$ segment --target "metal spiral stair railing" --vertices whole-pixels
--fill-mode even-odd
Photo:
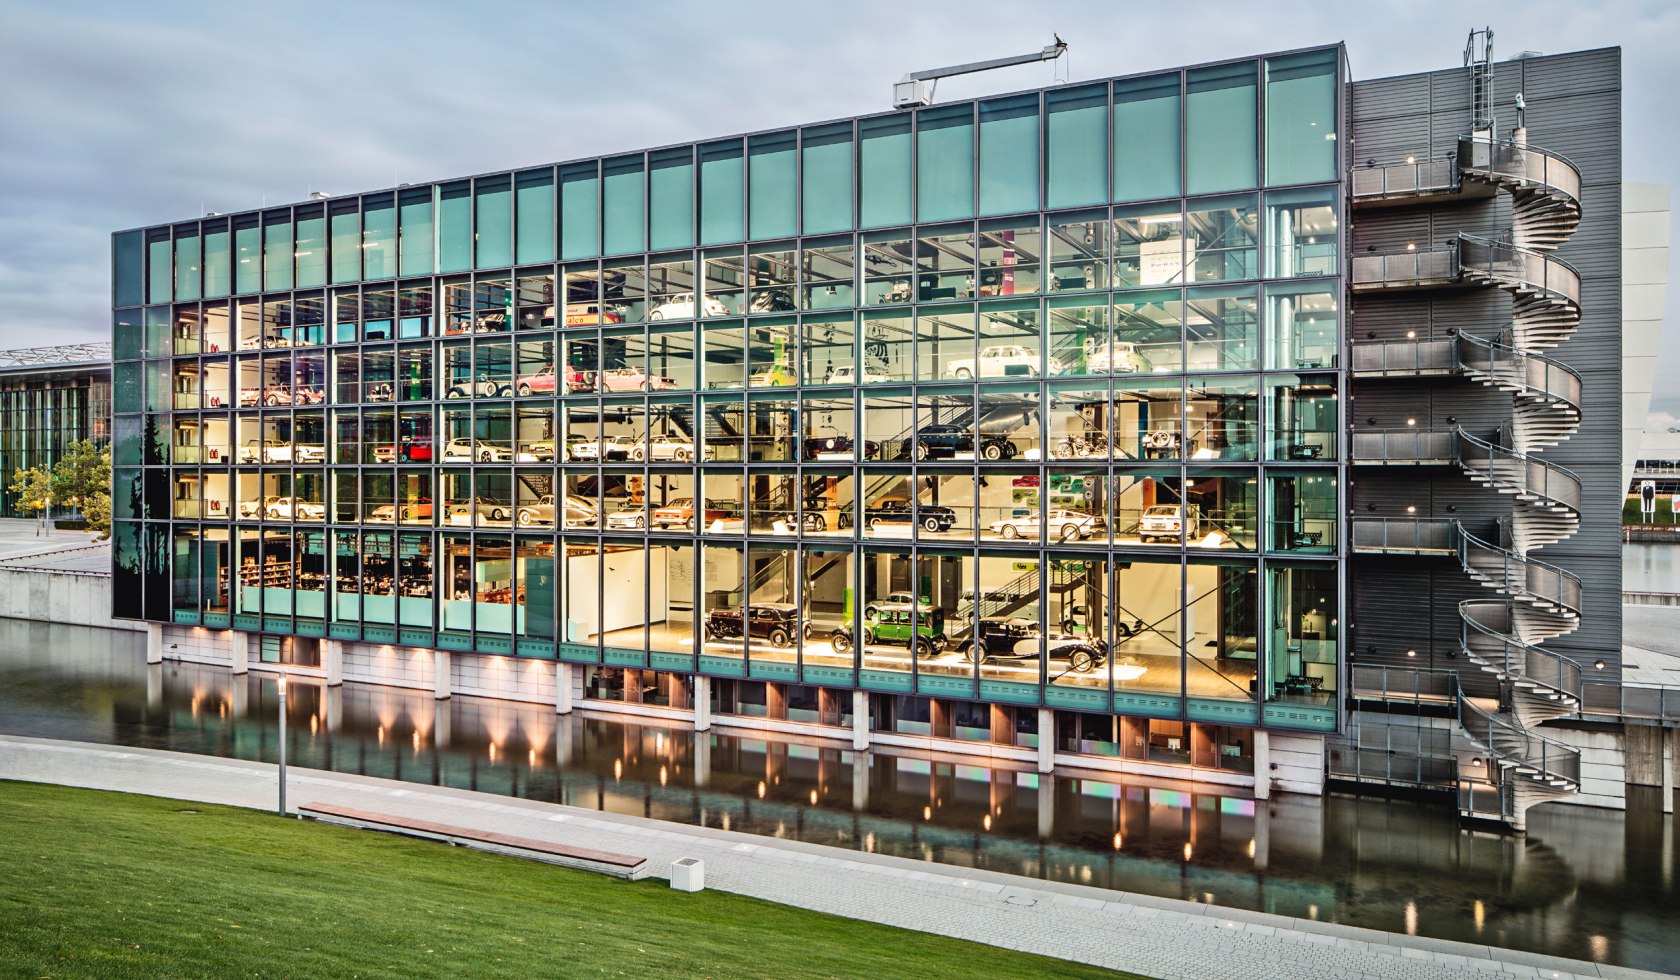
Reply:
[[[1569,438],[1578,428],[1581,417],[1581,378],[1577,372],[1557,360],[1534,352],[1521,350],[1497,341],[1460,334],[1456,348],[1458,366],[1470,377],[1513,394],[1513,426],[1525,432],[1528,451],[1554,446]]]
[[[1460,137],[1457,157],[1460,177],[1485,182],[1511,193],[1513,204],[1513,227],[1516,245],[1545,251],[1555,248],[1575,233],[1582,218],[1580,169],[1562,155],[1526,144],[1526,129],[1517,129],[1510,140],[1466,136]]]
[[[1532,455],[1525,454],[1473,436],[1461,429],[1457,431],[1456,461],[1472,480],[1514,497],[1516,505],[1510,527],[1515,550],[1522,553],[1557,542],[1574,534],[1580,523],[1581,481],[1572,471]]]

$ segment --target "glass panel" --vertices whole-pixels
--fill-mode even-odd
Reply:
[[[1265,238],[1267,243],[1265,276],[1274,278],[1335,275],[1337,268],[1337,187],[1331,186],[1270,192],[1265,197],[1266,215]]]
[[[1338,332],[1337,291],[1333,281],[1273,283],[1266,288],[1266,367],[1275,370],[1297,370],[1334,367],[1337,361]]]
[[[852,162],[853,156],[852,127],[850,122],[804,130],[803,134],[802,207],[803,234],[816,234],[845,230],[852,227],[853,186]]]
[[[331,256],[331,280],[334,284],[355,282],[361,278],[361,218],[356,200],[333,202],[330,211]]]
[[[396,223],[397,214],[392,195],[373,195],[363,200],[363,233],[362,238],[364,274],[367,279],[389,278],[397,274]]]
[[[749,284],[748,311],[754,313],[790,311],[795,308],[794,300],[797,283],[796,252],[790,247],[769,246],[749,254],[747,258],[748,280]],[[707,309],[707,315],[723,315],[725,311],[720,309]]]
[[[1107,198],[1107,90],[1103,85],[1047,92],[1048,130],[1048,206],[1054,208],[1100,203]]]
[[[550,262],[554,260],[555,211],[554,180],[552,172],[546,169],[519,174],[516,179],[516,261],[521,264]]]
[[[740,241],[744,236],[744,171],[743,148],[740,140],[705,145],[700,148],[700,241],[703,245]]]
[[[656,249],[689,247],[694,244],[694,169],[692,148],[683,148],[651,154],[649,163],[650,237],[649,247]]]
[[[1326,50],[1269,58],[1266,63],[1266,171],[1268,184],[1289,184],[1335,179],[1337,136],[1335,129],[1337,81],[1337,50]]]
[[[1310,554],[1336,554],[1337,495],[1337,479],[1333,471],[1305,471],[1279,475],[1275,470],[1268,473],[1267,480],[1270,489],[1267,547],[1271,550]]]
[[[1037,210],[1039,205],[1039,108],[1036,94],[988,101],[980,103],[980,213],[984,215]]]
[[[617,254],[642,251],[646,246],[646,204],[643,163],[639,155],[604,161],[603,166],[603,254]]]
[[[1185,326],[1188,348],[1186,365],[1191,371],[1254,370],[1258,362],[1258,301],[1254,285],[1233,287],[1211,287],[1189,290],[1186,303]]]
[[[1256,66],[1252,61],[1193,70],[1189,73],[1187,87],[1185,150],[1188,193],[1195,194],[1248,188],[1257,184]]]
[[[1029,224],[1021,219],[1002,219],[982,223],[980,232],[978,296],[985,297],[1031,294],[1040,292],[1043,250],[1041,230],[1035,215]]]
[[[475,188],[475,219],[476,265],[480,268],[512,265],[512,202],[511,179],[506,176],[478,179]]]
[[[1226,197],[1188,202],[1185,220],[1188,260],[1192,268],[1190,279],[1197,282],[1258,278],[1257,217],[1254,195],[1234,195]]]
[[[1113,127],[1114,200],[1131,201],[1177,196],[1180,192],[1180,134],[1181,116],[1180,75],[1174,74],[1115,82],[1114,88]]]
[[[1183,283],[1185,275],[1183,218],[1177,201],[1155,205],[1139,205],[1115,208],[1113,226],[1113,282],[1117,288]]]
[[[1119,361],[1123,358],[1135,359],[1139,372],[1175,372],[1183,369],[1180,335],[1181,307],[1181,290],[1165,289],[1118,294],[1115,299],[1114,323],[1115,327],[1114,345],[1110,355],[1115,360],[1114,373],[1120,373]]]
[[[200,297],[201,261],[201,240],[196,234],[177,238],[175,242],[175,291],[174,298],[178,301],[196,300]]]
[[[1258,458],[1259,442],[1259,398],[1256,378],[1251,377],[1191,378],[1187,380],[1185,417],[1186,457],[1193,461],[1220,460],[1253,460]]]
[[[437,224],[438,272],[465,271],[471,267],[473,254],[472,215],[469,184],[465,181],[456,184],[439,186],[435,189]]]
[[[1317,565],[1272,565],[1267,570],[1267,668],[1262,695],[1267,701],[1324,706],[1332,706],[1336,684],[1338,652],[1337,585],[1334,566]]]
[[[137,306],[144,302],[144,236],[142,232],[134,231],[115,235],[113,243],[113,304],[118,307]]]
[[[906,223],[911,220],[911,116],[906,114],[863,120],[859,124],[861,143],[861,205],[860,226],[867,227]]]
[[[561,226],[561,259],[594,257],[600,253],[600,180],[595,162],[560,168],[562,217]]]
[[[792,236],[797,233],[795,215],[795,156],[796,134],[789,132],[752,137],[749,142],[749,237],[754,239]]]
[[[1052,216],[1049,221],[1049,291],[1098,289],[1106,287],[1108,280],[1109,229],[1106,212],[1096,211]]]
[[[173,290],[173,253],[168,231],[155,231],[148,234],[147,252],[148,264],[147,289],[147,301],[151,303],[166,303],[170,301]]]
[[[400,241],[401,245],[400,274],[406,276],[434,273],[434,251],[433,206],[430,193],[424,188],[401,191],[399,201]]]
[[[297,274],[296,284],[298,288],[311,288],[325,285],[327,267],[326,226],[324,211],[321,207],[314,206],[307,208],[299,208],[297,214],[296,266]]]
[[[230,294],[232,282],[231,243],[230,236],[225,227],[221,230],[208,231],[205,236],[204,259],[205,272],[204,295],[208,298],[223,297]]]
[[[1274,375],[1266,378],[1267,446],[1266,458],[1270,460],[1300,460],[1333,459],[1337,457],[1337,401],[1334,375]]]
[[[1186,568],[1187,622],[1184,649],[1188,656],[1186,686],[1191,698],[1252,701],[1258,656],[1258,572],[1252,565],[1194,562]]]
[[[808,242],[802,253],[804,308],[810,310],[835,309],[848,309],[856,305],[854,255],[852,239],[848,237],[829,242]]]
[[[917,221],[933,221],[972,217],[974,213],[974,160],[972,103],[922,110],[918,114],[917,171]]]
[[[290,215],[286,213],[265,215],[263,227],[264,251],[263,256],[264,278],[264,288],[270,290],[292,289],[293,245]]]
[[[235,288],[238,293],[254,293],[260,291],[262,267],[261,254],[261,231],[254,216],[235,220],[235,250],[236,254],[235,275]]]

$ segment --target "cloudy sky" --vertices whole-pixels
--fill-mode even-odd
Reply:
[[[1496,56],[1620,45],[1624,50],[1625,178],[1680,185],[1680,142],[1672,96],[1680,89],[1680,4],[1670,0],[1522,0],[1518,2],[1200,2],[925,2],[621,2],[616,3],[296,1],[274,3],[0,0],[0,349],[106,337],[109,233],[122,228],[299,200],[315,189],[343,193],[888,109],[890,83],[905,71],[1035,50],[1058,32],[1071,44],[1067,71],[1075,81],[1344,39],[1357,79],[1458,65],[1468,28],[1492,25]],[[1032,65],[942,82],[941,100],[1049,84],[1052,67]],[[1680,379],[1680,289],[1670,288],[1664,377]],[[1680,416],[1680,392],[1672,388],[1659,406]]]

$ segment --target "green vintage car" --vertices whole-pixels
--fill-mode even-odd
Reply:
[[[923,606],[917,619],[913,619],[913,608],[909,603],[885,602],[871,605],[865,609],[863,637],[865,645],[881,643],[909,646],[917,658],[927,658],[942,652],[949,643],[944,631],[943,611]],[[833,631],[830,638],[835,650],[841,653],[849,651],[853,645],[852,631],[843,626]]]

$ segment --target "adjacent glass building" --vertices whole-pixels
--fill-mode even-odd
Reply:
[[[876,728],[1030,743],[1054,737],[1063,750],[1252,768],[1254,729],[1330,732],[1338,729],[1342,555],[1343,50],[1331,47],[850,119],[120,232],[113,237],[116,615],[260,634],[263,657],[310,663],[322,641],[580,664],[587,697],[686,706],[700,689],[720,712],[808,701],[838,724],[837,692],[865,691]]]
[[[37,516],[18,507],[18,495],[9,489],[17,470],[41,467],[49,470],[63,458],[72,443],[86,439],[101,445],[109,443],[112,419],[110,346],[105,343],[92,343],[0,351],[0,517],[21,518]],[[73,514],[73,508],[55,508],[55,517]]]

